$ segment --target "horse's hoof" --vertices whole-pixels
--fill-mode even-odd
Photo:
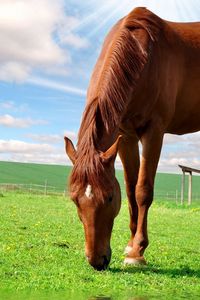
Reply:
[[[127,246],[124,251],[124,255],[127,255],[130,251],[131,253],[132,247],[131,246]]]
[[[124,264],[127,265],[143,266],[147,264],[146,261],[143,256],[142,257],[138,257],[134,258],[130,257],[126,257],[124,261]]]

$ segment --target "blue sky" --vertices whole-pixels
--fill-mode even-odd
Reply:
[[[115,0],[105,1],[87,0],[83,1],[77,0],[0,0],[0,38],[1,42],[0,57],[0,160],[43,163],[65,164],[69,162],[65,155],[63,147],[63,137],[65,133],[75,141],[85,103],[85,96],[92,70],[99,54],[104,37],[114,23],[136,6],[146,6],[163,18],[174,21],[200,21],[200,11],[199,0],[147,0],[123,1]],[[180,137],[170,135],[166,136],[159,167],[159,171],[172,172],[178,172],[177,164],[180,163],[200,167],[199,150],[199,133]]]

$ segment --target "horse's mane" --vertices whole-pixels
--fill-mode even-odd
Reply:
[[[86,107],[79,132],[77,158],[71,177],[71,187],[75,183],[79,190],[85,187],[88,183],[94,186],[98,186],[100,190],[104,187],[108,187],[110,178],[106,178],[103,165],[99,157],[98,144],[98,139],[100,138],[102,127],[109,134],[118,126],[125,111],[131,94],[132,94],[137,83],[148,60],[148,48],[144,48],[141,43],[134,35],[135,29],[144,29],[146,35],[147,33],[152,43],[157,40],[161,23],[160,19],[155,15],[143,8],[137,8],[124,18],[121,23],[107,52],[101,72],[98,79],[98,83],[92,100],[90,98]]]

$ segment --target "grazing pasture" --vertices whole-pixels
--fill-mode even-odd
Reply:
[[[129,237],[128,222],[129,224],[127,201],[122,201],[122,207],[120,213],[115,222],[112,238],[113,255],[109,269],[103,272],[94,271],[87,263],[84,256],[84,236],[82,226],[77,216],[75,205],[67,198],[56,196],[42,196],[26,194],[12,193],[3,193],[0,200],[0,289],[10,291],[17,290],[22,291],[34,290],[63,291],[68,295],[68,299],[75,299],[76,295],[82,295],[81,299],[95,299],[94,296],[104,295],[113,299],[133,299],[138,296],[146,296],[140,299],[155,299],[150,296],[160,299],[178,299],[182,296],[192,299],[200,295],[200,245],[199,232],[200,208],[194,204],[190,207],[184,206],[177,206],[169,202],[155,201],[150,210],[149,219],[149,235],[151,243],[146,253],[146,258],[150,263],[145,267],[128,267],[123,265],[123,251]]]
[[[35,184],[44,185],[46,180],[48,186],[55,187],[55,190],[62,193],[66,189],[66,185],[71,169],[69,166],[53,165],[36,164],[11,162],[0,161],[0,183],[25,184]],[[180,202],[181,179],[181,175],[175,174],[157,173],[156,177],[155,188],[155,192],[156,198],[162,198],[168,194],[171,195],[171,194],[175,195],[176,191],[178,192],[179,200]],[[194,200],[199,200],[200,204],[200,176],[193,176],[193,190]],[[122,193],[122,198],[126,198],[124,183],[123,172],[122,170],[117,170],[116,174],[120,184]],[[186,184],[185,197],[187,202],[187,176],[186,177]],[[177,165],[177,172],[179,169]]]
[[[66,184],[66,179],[68,176],[70,171],[70,167],[54,165],[40,164],[22,163],[14,162],[10,162],[0,161],[0,183],[27,184],[44,184],[46,180],[48,185],[56,187],[57,190],[64,191]]]

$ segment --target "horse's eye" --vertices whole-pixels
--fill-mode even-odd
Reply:
[[[109,203],[112,202],[113,199],[112,196],[108,198]]]

